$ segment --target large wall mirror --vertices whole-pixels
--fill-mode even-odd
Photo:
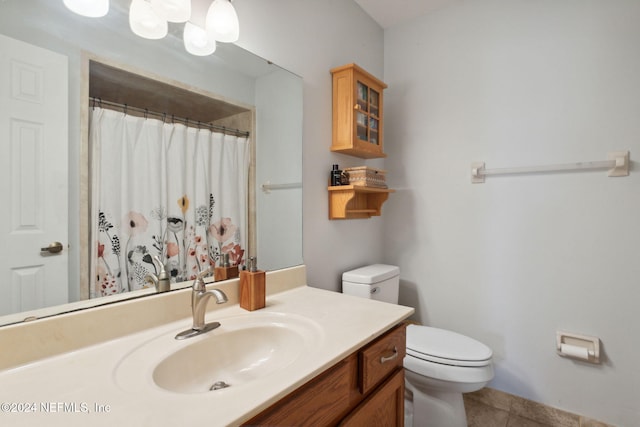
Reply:
[[[256,255],[260,269],[273,270],[302,264],[302,79],[274,64],[234,45],[219,43],[215,54],[204,57],[192,56],[184,50],[181,36],[182,26],[170,27],[169,35],[162,40],[147,40],[134,35],[128,27],[129,0],[112,0],[109,15],[98,19],[80,17],[67,10],[61,0],[5,0],[0,2],[0,140],[6,155],[0,157],[0,169],[3,175],[0,241],[3,279],[0,283],[0,325],[4,325],[155,293],[153,288],[110,296],[90,298],[91,269],[89,260],[97,250],[90,241],[92,206],[97,190],[91,180],[95,173],[88,126],[92,105],[90,100],[105,82],[115,83],[127,105],[145,96],[133,90],[153,81],[152,91],[166,92],[158,105],[146,106],[147,100],[135,106],[141,111],[147,109],[172,114],[170,108],[162,106],[162,99],[178,98],[177,93],[195,95],[185,101],[181,115],[196,114],[197,107],[226,110],[216,119],[219,124],[248,131],[252,155],[247,192],[248,254]],[[47,147],[47,134],[53,130],[67,134],[64,147]],[[194,20],[205,15],[211,0],[193,0]],[[14,58],[32,49],[42,66]],[[49,71],[49,65],[61,59],[61,71]],[[56,100],[47,108],[39,100]],[[62,243],[62,252],[56,252],[56,242]],[[48,268],[49,261],[60,265]],[[174,287],[189,285],[187,281]]]

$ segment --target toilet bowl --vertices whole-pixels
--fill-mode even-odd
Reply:
[[[471,338],[451,331],[426,326],[410,325],[407,328],[407,352],[404,360],[405,376],[405,427],[466,427],[467,423],[462,394],[478,390],[485,386],[494,376],[491,348]],[[343,273],[342,280],[343,293],[397,304],[399,287],[399,267],[382,264],[374,264]]]
[[[462,393],[472,392],[481,389],[493,378],[492,351],[486,345],[463,335],[447,330],[423,326],[409,325],[407,329],[407,354],[404,360],[406,387],[408,389],[407,398],[413,402],[408,406],[413,408],[412,414],[407,414],[406,426],[427,427],[466,427],[467,425]]]

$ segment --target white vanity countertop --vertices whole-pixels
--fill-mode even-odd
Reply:
[[[150,426],[236,426],[249,419],[348,355],[412,314],[412,308],[388,304],[308,287],[303,286],[269,296],[266,308],[253,312],[244,311],[237,304],[207,313],[206,322],[220,321],[224,327],[224,317],[262,315],[270,313],[289,315],[311,320],[317,332],[312,352],[278,372],[255,381],[251,387],[232,387],[211,392],[185,394],[170,392],[155,385],[151,378],[152,369],[163,355],[148,354],[148,364],[140,363],[140,378],[149,378],[144,386],[130,387],[117,378],[122,375],[122,361],[135,353],[139,359],[140,347],[152,341],[157,345],[159,337],[167,338],[166,346],[176,348],[189,345],[203,336],[180,341],[172,339],[175,334],[190,327],[192,319],[188,318],[95,345],[0,372],[0,425],[7,426]],[[204,335],[215,334],[217,329]]]

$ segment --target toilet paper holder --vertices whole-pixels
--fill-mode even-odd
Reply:
[[[556,338],[556,345],[557,353],[563,357],[567,357],[592,363],[600,363],[600,341],[598,337],[584,335],[565,332],[563,331],[557,331]]]

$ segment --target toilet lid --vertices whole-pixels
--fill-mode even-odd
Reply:
[[[342,273],[342,280],[344,281],[363,284],[375,284],[399,275],[399,267],[385,264],[373,264]]]
[[[458,366],[485,366],[490,363],[492,356],[492,350],[484,344],[466,336],[450,331],[431,327],[412,325],[407,326],[407,354],[417,358],[437,363]]]

